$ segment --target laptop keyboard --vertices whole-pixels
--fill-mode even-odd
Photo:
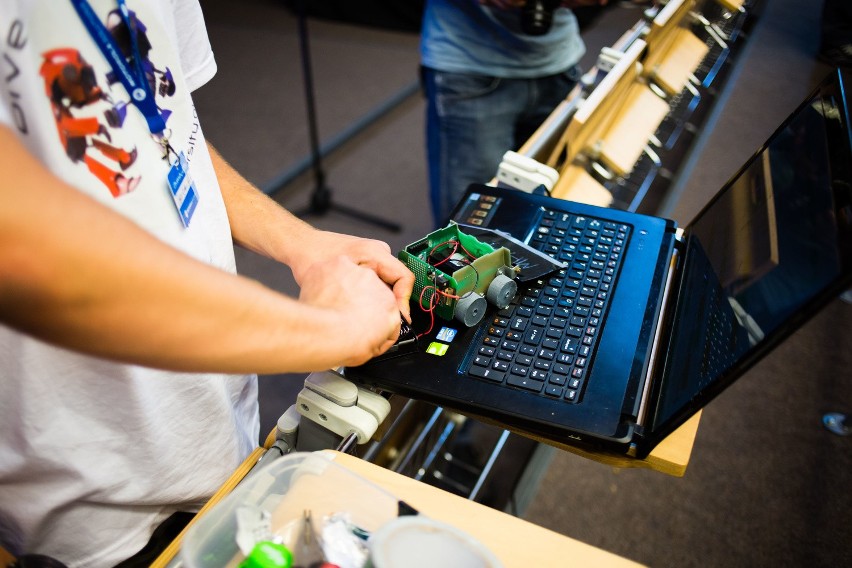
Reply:
[[[580,400],[593,359],[599,336],[630,230],[629,226],[593,218],[546,210],[529,244],[533,247],[565,263],[566,267],[521,289],[512,304],[497,313],[485,327],[466,370],[469,375],[506,386],[573,403]]]

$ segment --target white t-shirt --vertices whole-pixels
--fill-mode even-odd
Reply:
[[[196,509],[219,487],[258,443],[257,377],[173,373],[112,363],[53,347],[0,326],[0,544],[15,554],[36,552],[52,556],[71,566],[110,566],[136,552],[148,541],[151,529],[174,511]],[[139,43],[145,68],[155,85],[157,104],[163,110],[172,146],[186,155],[200,199],[188,228],[183,227],[166,181],[169,165],[121,83],[112,79],[111,69],[68,0],[0,0],[0,122],[13,129],[25,145],[55,174],[178,249],[226,271],[235,272],[232,240],[224,204],[189,93],[212,78],[216,68],[197,0],[127,0],[139,21]],[[119,37],[116,0],[88,0],[101,19]],[[163,327],[169,325],[170,314],[161,314]]]

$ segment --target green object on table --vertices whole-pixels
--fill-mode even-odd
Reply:
[[[256,544],[248,556],[240,563],[239,568],[291,568],[293,564],[293,557],[291,552],[286,546],[272,542],[266,541],[261,541]]]

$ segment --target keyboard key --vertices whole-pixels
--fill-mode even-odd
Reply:
[[[543,328],[539,327],[532,326],[526,333],[524,337],[524,343],[530,345],[538,345],[542,338],[543,334]]]
[[[544,385],[544,382],[527,378],[518,377],[514,375],[509,375],[507,382],[508,385],[519,387],[523,389],[535,392],[541,392]]]
[[[562,396],[563,387],[549,384],[545,386],[545,394],[558,398]]]
[[[535,314],[544,316],[545,317],[550,318],[553,312],[553,309],[549,307],[545,306],[540,306],[535,309]]]
[[[491,358],[482,356],[478,356],[474,358],[473,363],[474,365],[478,365],[484,367],[488,367],[491,362]]]
[[[568,375],[570,372],[570,364],[565,364],[558,362],[553,364],[551,369],[554,374],[564,375]]]
[[[549,327],[546,333],[546,336],[551,339],[557,340],[561,339],[564,330],[554,327]]]
[[[497,382],[503,382],[505,375],[504,373],[490,369],[481,367],[476,365],[472,365],[468,372],[472,375],[482,378]]]
[[[529,372],[530,371],[528,367],[518,365],[514,365],[511,370],[511,374],[524,377],[528,376]]]
[[[547,371],[543,371],[539,369],[532,369],[528,375],[531,379],[537,380],[542,382],[546,382],[549,378],[549,374]]]
[[[529,367],[534,363],[534,358],[527,355],[520,354],[516,356],[515,361],[517,364],[522,365]]]
[[[563,386],[567,384],[567,378],[561,375],[551,374],[548,380],[549,383],[556,385]]]
[[[541,349],[536,353],[536,357],[540,359],[552,360],[555,356],[555,352],[547,349]]]
[[[567,366],[572,364],[574,356],[569,353],[559,353],[556,358],[556,361]]]

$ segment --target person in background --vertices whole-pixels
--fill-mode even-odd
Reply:
[[[156,539],[167,540],[208,499],[257,445],[259,427],[256,373],[308,372],[362,363],[393,345],[407,311],[414,276],[393,256],[387,243],[317,230],[294,217],[240,176],[206,141],[190,95],[214,76],[216,67],[198,0],[0,0],[0,173],[0,545],[10,554],[52,558],[68,566],[94,567],[146,565],[158,554]],[[235,273],[234,243],[288,265],[301,289],[298,298],[287,297]]]
[[[565,99],[582,75],[577,63],[585,52],[576,17],[569,8],[605,4],[607,0],[426,0],[420,44],[423,87],[427,101],[426,133],[430,202],[436,227],[443,224],[470,183],[486,183],[494,177],[505,152],[518,149],[561,101]]]

